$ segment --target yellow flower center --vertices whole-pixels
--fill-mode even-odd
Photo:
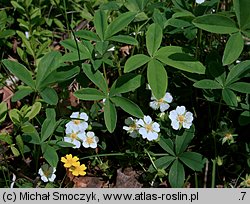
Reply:
[[[225,137],[229,140],[232,139],[232,134],[231,133],[227,133],[226,135],[225,133]]]
[[[250,186],[250,179],[247,179],[246,182],[247,186]]]
[[[146,123],[145,128],[147,131],[148,132],[154,131],[153,130],[153,128],[151,124],[147,124]]]
[[[164,102],[163,98],[162,98],[158,100],[158,104],[159,102],[160,104]]]
[[[70,136],[72,139],[77,139],[77,134],[75,133],[71,133]]]
[[[74,124],[78,125],[82,122],[79,120],[74,120],[74,122],[73,120]]]
[[[87,137],[86,141],[89,145],[90,144],[94,143],[94,141],[92,137]]]
[[[137,128],[135,123],[134,123],[129,126],[134,130]]]
[[[185,119],[186,118],[182,115],[179,115],[178,117],[178,121],[181,123],[183,123]]]

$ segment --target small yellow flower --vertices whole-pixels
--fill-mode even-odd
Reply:
[[[70,167],[78,165],[77,163],[79,159],[77,156],[74,156],[73,158],[72,154],[68,154],[64,157],[61,157],[61,162],[65,163],[64,164],[65,169],[66,168],[70,168]]]
[[[75,164],[74,167],[70,168],[70,170],[74,176],[79,176],[79,175],[83,176],[86,175],[85,169],[86,170],[87,169],[85,165],[84,164],[80,165],[80,162],[76,162],[76,166]]]

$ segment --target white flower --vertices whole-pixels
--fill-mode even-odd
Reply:
[[[56,172],[56,168],[52,167],[47,164],[43,164],[45,165],[42,165],[38,172],[41,177],[41,180],[45,182],[49,182],[47,181],[53,182],[56,177],[56,175],[54,173]]]
[[[81,113],[77,112],[73,112],[70,117],[72,120],[66,124],[66,129],[70,127],[70,128],[76,130],[74,131],[79,131],[84,132],[88,127],[88,123],[86,121],[88,120],[88,116],[87,114],[83,112]]]
[[[181,127],[188,129],[191,127],[193,119],[193,114],[191,112],[187,112],[185,106],[177,106],[176,110],[174,110],[170,111],[169,117],[171,120],[171,125],[173,129],[177,130],[183,128]]]
[[[126,119],[125,120],[125,124],[129,126],[123,126],[123,129],[127,131],[128,134],[129,132],[129,136],[134,137],[132,138],[136,138],[138,135],[138,131],[139,127],[137,123],[139,121],[136,119],[132,119],[134,118],[130,117]]]
[[[13,172],[12,182],[10,186],[10,188],[14,188],[14,185],[16,180],[16,176]]]
[[[80,148],[81,144],[81,142],[83,139],[86,133],[84,132],[79,131],[78,127],[74,126],[68,126],[66,129],[66,137],[64,137],[64,141],[70,143],[74,144],[75,146],[72,148]]]
[[[115,51],[115,46],[113,46],[106,51],[110,52]]]
[[[160,125],[157,123],[152,121],[151,117],[149,116],[144,116],[143,121],[142,119],[138,119],[140,120],[136,123],[140,126],[139,128],[139,132],[142,136],[145,140],[145,138],[149,140],[150,141],[154,140],[158,138],[158,134],[160,131]]]
[[[98,144],[99,139],[96,135],[95,137],[95,133],[91,131],[88,131],[84,136],[82,140],[83,140],[82,145],[86,148],[90,148],[88,147],[95,148],[97,147],[97,142]]]
[[[206,1],[204,0],[196,0],[196,3],[199,4],[204,3]]]
[[[159,99],[159,100],[154,97],[156,96],[152,96],[151,99],[152,100],[154,100],[150,102],[150,107],[154,109],[155,110],[159,109],[160,107],[160,111],[163,112],[167,110],[167,108],[168,110],[170,106],[169,103],[171,103],[173,100],[173,98],[171,94],[167,92],[166,92],[165,96],[163,98]]]

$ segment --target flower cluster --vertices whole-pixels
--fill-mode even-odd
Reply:
[[[72,120],[66,124],[66,137],[64,137],[64,141],[70,143],[74,144],[74,147],[72,148],[80,148],[81,144],[86,148],[92,147],[90,148],[96,148],[99,140],[100,139],[96,136],[95,136],[94,132],[90,131],[86,132],[88,125],[87,120],[88,122],[88,116],[87,114],[83,112],[81,113],[77,112],[73,112],[70,117]]]
[[[55,180],[56,176],[54,173],[56,172],[56,168],[52,167],[47,164],[43,164],[39,170],[38,173],[41,177],[41,180],[44,182],[49,182],[47,181],[53,182]]]
[[[142,119],[134,119],[131,117],[130,117],[125,120],[125,124],[129,126],[123,126],[123,129],[127,131],[131,137],[136,138],[139,134],[142,135],[142,138],[147,139],[150,141],[155,140],[158,138],[158,135],[160,131],[160,126],[158,123],[154,122],[150,116],[144,116],[144,118]]]
[[[64,157],[61,157],[61,162],[65,163],[64,164],[64,167],[70,171],[74,176],[79,176],[79,175],[83,176],[86,175],[86,171],[85,170],[87,169],[85,165],[84,164],[80,164],[79,159],[77,156],[72,156],[72,154],[68,154]]]

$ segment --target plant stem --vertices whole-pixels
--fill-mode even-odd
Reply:
[[[103,71],[104,77],[106,81],[107,82],[108,82],[107,77],[106,69],[104,63],[102,64],[103,66]]]
[[[212,175],[211,188],[215,188],[215,184],[216,172],[216,159],[214,160],[212,160],[213,165],[212,168]]]
[[[199,188],[198,179],[197,173],[195,171],[195,188]]]

